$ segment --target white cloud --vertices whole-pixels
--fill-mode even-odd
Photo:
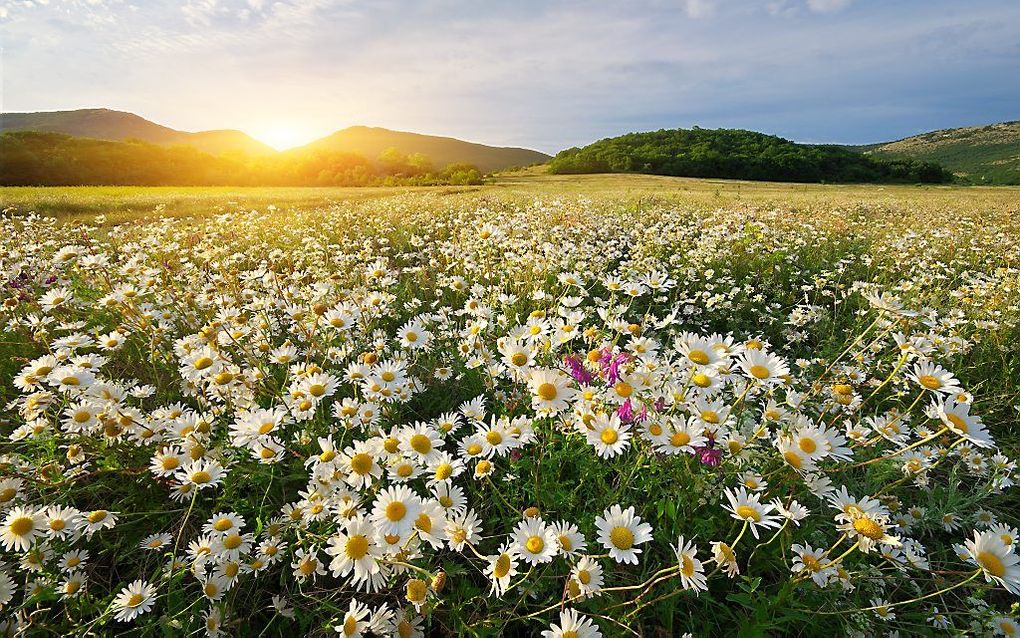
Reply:
[[[852,0],[807,0],[807,6],[811,11],[821,13],[826,13],[839,11],[847,7],[851,4]]]
[[[690,17],[696,19],[708,17],[714,14],[716,9],[716,5],[714,0],[685,0],[684,7],[686,14]]]

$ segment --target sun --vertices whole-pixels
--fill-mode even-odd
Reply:
[[[282,123],[277,123],[255,129],[250,135],[256,139],[279,151],[297,147],[312,141],[315,137],[314,133],[297,125]]]

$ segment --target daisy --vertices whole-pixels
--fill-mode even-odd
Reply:
[[[855,512],[848,517],[847,522],[838,526],[839,531],[847,533],[850,538],[858,543],[861,552],[867,553],[878,544],[889,546],[897,546],[901,544],[898,537],[889,534],[890,525],[887,515],[881,513]]]
[[[515,545],[506,541],[500,548],[498,555],[488,557],[489,562],[485,572],[491,581],[490,592],[497,596],[502,596],[505,592],[510,583],[511,578],[518,573],[517,562],[519,555]]]
[[[371,445],[364,441],[356,441],[353,446],[346,448],[337,461],[337,465],[345,474],[344,479],[347,484],[356,489],[362,489],[368,487],[382,476],[383,469],[377,461]]]
[[[465,544],[474,542],[477,538],[482,533],[483,529],[474,511],[469,509],[462,514],[454,516],[448,519],[444,530],[449,541],[450,547],[456,551],[462,551]]]
[[[532,566],[552,561],[559,548],[557,537],[553,528],[546,524],[541,518],[534,516],[519,522],[512,533],[512,537],[516,545],[518,553],[525,562]]]
[[[808,545],[792,544],[791,551],[795,556],[791,570],[794,574],[807,573],[819,587],[824,587],[835,570],[835,566],[827,560],[825,550],[815,549]]]
[[[122,589],[113,602],[113,606],[116,611],[115,620],[122,622],[129,622],[137,617],[150,611],[154,603],[156,588],[142,579],[138,579]]]
[[[694,543],[690,541],[685,541],[684,537],[680,536],[674,549],[680,568],[679,574],[681,581],[681,585],[684,589],[707,590],[707,580],[703,563],[696,556],[696,549]]]
[[[553,415],[566,410],[569,404],[577,395],[577,390],[571,387],[571,380],[569,376],[557,370],[545,369],[536,369],[531,371],[528,378],[528,385],[532,392],[532,406],[539,415]]]
[[[731,578],[739,575],[739,567],[735,553],[731,546],[723,542],[713,542],[711,545],[712,548],[713,560],[720,568],[724,569]]]
[[[307,551],[303,548],[298,548],[291,565],[294,575],[299,581],[303,581],[309,578],[315,579],[318,575],[326,574],[324,566],[318,557],[317,548],[313,547]]]
[[[334,626],[334,630],[338,632],[346,638],[361,638],[368,629],[369,623],[366,619],[369,615],[370,609],[365,605],[352,598],[350,601],[348,611],[345,613],[342,625]]]
[[[82,592],[86,578],[83,572],[75,571],[68,574],[60,585],[59,590],[62,599],[67,599],[76,597]]]
[[[758,527],[769,528],[776,528],[780,526],[779,517],[771,514],[775,509],[772,504],[764,504],[760,502],[762,494],[756,493],[748,493],[744,487],[738,487],[736,491],[732,491],[728,487],[725,491],[732,517],[748,523],[754,537],[758,538]]]
[[[74,508],[72,508],[57,505],[47,508],[46,513],[48,532],[49,538],[63,539],[69,536],[74,536],[79,530],[81,523],[81,512]]]
[[[939,365],[928,362],[922,362],[915,365],[908,377],[921,386],[924,390],[943,394],[952,395],[962,392],[961,384],[952,373]]]
[[[46,518],[44,510],[37,510],[29,506],[17,506],[10,510],[4,520],[0,532],[0,542],[7,551],[27,551],[32,545],[35,538],[45,533],[46,529]]]
[[[401,450],[408,456],[424,464],[428,462],[438,454],[443,443],[441,435],[429,425],[424,423],[418,423],[413,426],[404,429],[400,434]]]
[[[144,550],[151,551],[158,551],[165,548],[172,539],[171,535],[167,533],[156,533],[148,536],[140,542],[139,547]]]
[[[603,586],[603,570],[600,564],[588,556],[583,556],[571,570],[571,579],[568,585],[577,591],[570,591],[571,599],[578,599],[590,597],[598,594]]]
[[[596,414],[586,435],[588,443],[594,447],[598,456],[602,458],[611,458],[623,453],[629,445],[629,441],[632,435],[630,431],[631,427],[629,424],[622,424],[617,413],[613,412],[609,415],[602,413]]]
[[[749,349],[736,362],[748,377],[762,384],[771,385],[781,383],[790,376],[790,369],[784,361],[775,355],[758,350]]]
[[[1016,554],[1012,545],[1005,544],[1000,535],[990,531],[981,532],[975,531],[973,540],[966,541],[965,545],[970,561],[979,566],[988,582],[996,582],[1015,595],[1020,595],[1020,557]]]
[[[587,617],[572,609],[567,609],[560,612],[559,624],[552,623],[549,629],[542,632],[542,638],[601,638],[602,634],[597,625]]]
[[[394,486],[381,491],[378,495],[372,509],[371,520],[382,534],[395,535],[403,535],[412,529],[422,507],[422,500],[405,486]]]
[[[970,414],[971,404],[963,403],[950,399],[942,403],[933,404],[931,411],[949,428],[954,432],[961,435],[977,446],[987,448],[994,447],[994,441],[979,417]]]
[[[614,561],[638,565],[637,554],[642,553],[641,549],[634,546],[651,540],[652,527],[635,514],[633,505],[624,510],[617,504],[604,511],[602,515],[596,517],[595,522],[598,532],[598,540],[609,552]]]
[[[197,489],[213,488],[217,486],[222,480],[226,472],[222,465],[218,461],[199,459],[191,462],[181,468],[174,476],[179,482],[194,485]]]
[[[558,541],[560,550],[564,555],[570,556],[578,553],[586,549],[586,541],[584,537],[580,532],[577,526],[568,522],[562,521],[553,524],[552,529]]]

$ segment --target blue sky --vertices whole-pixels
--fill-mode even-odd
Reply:
[[[749,128],[808,142],[863,143],[897,138],[931,129],[1020,119],[1020,2],[1013,0],[649,0],[608,2],[508,0],[499,2],[302,0],[0,0],[0,42],[3,48],[3,107],[5,111],[53,110],[102,106],[130,111],[184,131],[235,127],[278,144],[307,141],[351,124],[364,124],[454,136],[487,143],[526,146],[550,152],[628,131],[691,126]]]

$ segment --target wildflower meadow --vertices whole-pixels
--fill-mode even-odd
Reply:
[[[0,216],[2,303],[0,458],[0,631],[10,635],[264,636],[724,636],[1015,636],[1018,632],[1020,502],[1015,490],[1020,395],[1020,239],[1015,201],[949,196],[868,200],[841,193],[790,201],[772,198],[689,201],[664,194],[483,188],[464,191],[412,191],[373,198],[245,207],[227,202],[190,215],[103,218],[101,208],[69,218],[35,213],[27,201]]]

